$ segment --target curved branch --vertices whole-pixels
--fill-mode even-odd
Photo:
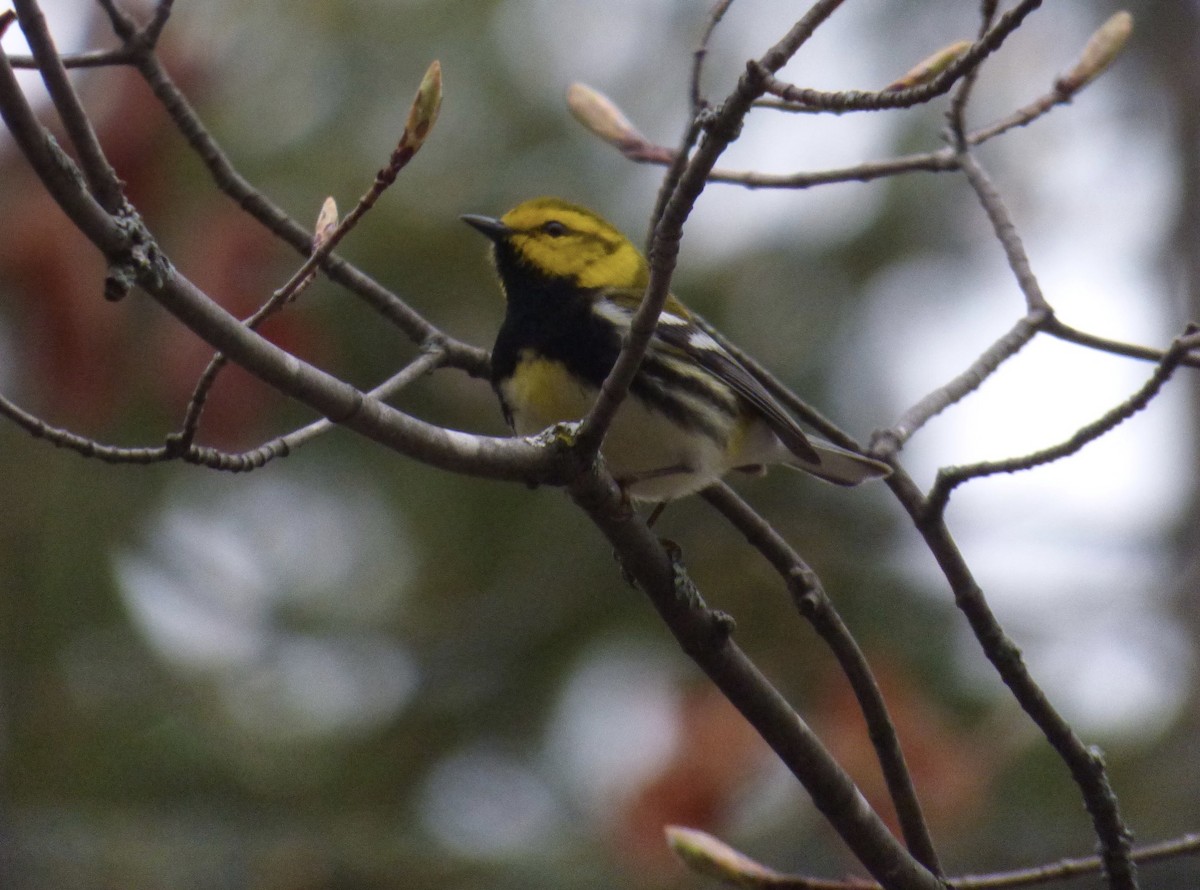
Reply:
[[[131,241],[128,234],[88,192],[82,176],[72,160],[64,153],[47,129],[39,122],[24,96],[5,54],[0,49],[0,114],[22,154],[29,162],[50,195],[76,226],[91,232],[90,238],[107,258],[129,251]],[[0,15],[0,24],[7,25],[13,18]]]
[[[152,52],[147,50],[137,53],[134,64],[185,139],[202,161],[217,187],[266,228],[302,255],[308,256],[311,251],[311,232],[297,222],[250,184],[235,168],[201,122],[199,117]],[[334,253],[321,262],[321,268],[330,279],[354,293],[402,331],[418,346],[435,345],[446,351],[446,366],[458,368],[473,376],[486,378],[489,374],[489,356],[487,352],[450,337],[373,279]]]
[[[1026,300],[1027,309],[1031,313],[1053,312],[1041,290],[1039,282],[1033,272],[1021,239],[1001,198],[985,172],[968,149],[965,135],[959,131],[958,136],[961,141],[961,147],[958,153],[958,163],[984,209],[992,225],[997,239],[1003,247],[1009,265]]]
[[[954,489],[967,481],[1001,473],[1011,473],[1031,469],[1073,455],[1146,407],[1171,377],[1187,353],[1184,337],[1196,330],[1195,326],[1190,326],[1183,337],[1176,339],[1150,378],[1130,397],[1094,421],[1083,426],[1067,439],[1055,445],[1023,456],[941,469],[927,499],[927,508],[939,514],[943,512]]]
[[[693,52],[693,62],[690,80],[690,99],[692,115],[696,117],[707,104],[702,94],[701,84],[703,68],[708,52],[709,42],[715,30],[720,23],[733,0],[717,0],[710,14],[697,49]]]
[[[396,411],[327,373],[305,363],[246,328],[172,267],[137,217],[111,217],[87,193],[74,163],[57,149],[48,133],[37,123],[4,55],[0,52],[0,111],[53,197],[66,210],[81,233],[110,258],[117,256],[131,284],[135,283],[206,342],[279,391],[294,398],[328,418],[404,454],[434,466],[474,476],[536,483],[564,483],[569,463],[557,439],[541,444],[528,439],[500,439],[439,428]],[[433,335],[426,341],[430,347],[441,344]]]
[[[169,437],[165,446],[125,447],[109,445],[50,424],[0,394],[0,415],[7,417],[36,438],[43,438],[55,446],[73,451],[86,458],[94,458],[110,464],[147,464],[178,460],[215,470],[236,473],[259,469],[276,458],[288,456],[298,448],[333,428],[335,424],[324,418],[247,451],[234,453],[192,444],[185,448],[178,434]],[[439,352],[431,351],[423,354],[391,378],[367,393],[371,398],[384,399],[398,392],[416,379],[435,369],[444,358]]]
[[[268,384],[322,414],[326,418],[408,456],[437,467],[473,476],[537,483],[563,484],[566,473],[562,450],[555,439],[541,444],[532,440],[481,436],[442,428],[401,413],[314,366],[305,363],[251,331],[168,265],[158,280],[144,279],[137,282],[147,293],[207,343]]]
[[[109,67],[132,65],[135,53],[124,46],[114,49],[89,51],[60,55],[60,60],[65,69]],[[39,68],[39,64],[32,55],[15,54],[8,57],[13,68],[30,70]]]
[[[45,18],[35,0],[13,0],[20,24],[52,102],[76,151],[91,192],[103,208],[111,213],[117,213],[125,203],[120,181],[104,155],[95,132],[69,79],[46,23]]]
[[[902,90],[888,91],[841,91],[831,92],[801,88],[779,81],[772,76],[774,69],[762,68],[765,91],[791,102],[814,109],[838,112],[855,111],[873,111],[910,107],[927,102],[949,91],[959,79],[976,68],[1018,28],[1027,16],[1041,5],[1041,0],[1023,0],[998,19],[995,25],[956,60],[927,84]],[[761,64],[751,62],[751,67]]]
[[[625,570],[635,579],[682,648],[744,716],[804,786],[818,808],[868,871],[888,890],[945,890],[940,880],[919,864],[896,840],[848,776],[808,726],[732,640],[732,620],[707,608],[682,566],[672,561],[662,546],[632,508],[602,466],[594,463],[589,470],[574,477],[567,487],[573,501],[585,511],[616,550]]]
[[[167,447],[124,447],[107,445],[60,427],[53,426],[0,394],[0,414],[8,418],[36,438],[44,439],[55,446],[73,451],[84,457],[95,458],[108,463],[150,464],[171,459]]]
[[[878,890],[879,885],[858,880],[831,880],[778,872],[746,856],[715,837],[697,829],[667,826],[668,844],[693,871],[714,876],[730,885],[757,890]],[[1051,884],[1104,870],[1100,856],[1086,856],[1017,870],[948,878],[945,884],[953,890],[1000,890]],[[1188,834],[1166,841],[1134,847],[1130,857],[1139,864],[1200,854],[1200,834]]]
[[[687,163],[666,200],[662,201],[663,211],[653,232],[649,254],[650,276],[644,296],[632,320],[629,332],[613,367],[602,384],[597,400],[579,428],[577,450],[583,460],[594,457],[641,363],[668,295],[684,224],[722,153],[739,136],[744,118],[765,89],[761,72],[778,70],[844,0],[818,0],[784,37],[740,77],[735,88],[712,117],[704,121],[705,138]]]
[[[899,739],[880,690],[864,654],[844,623],[815,573],[777,532],[726,484],[718,483],[701,492],[705,499],[727,518],[772,565],[785,582],[797,608],[830,648],[850,683],[868,727],[868,732],[887,785],[907,846],[917,860],[934,874],[942,874],[935,849],[901,748]]]
[[[945,523],[943,515],[929,509],[917,486],[901,467],[894,465],[894,473],[885,481],[909,514],[948,582],[954,595],[956,604],[967,620],[982,650],[1014,697],[1067,767],[1079,788],[1101,847],[1105,869],[1114,890],[1137,890],[1136,869],[1129,858],[1130,835],[1120,815],[1116,797],[1109,782],[1103,756],[1099,749],[1085,746],[1070,725],[1052,705],[1025,665],[1019,649],[1007,635],[993,612]]]
[[[1167,356],[1167,351],[1155,348],[1132,344],[1103,337],[1080,330],[1064,323],[1057,316],[1053,316],[1043,325],[1042,332],[1058,339],[1100,351],[1151,362],[1160,362]],[[1185,353],[1177,362],[1181,366],[1200,368],[1200,356]]]
[[[960,401],[980,386],[1006,361],[1014,356],[1031,340],[1052,315],[1042,312],[1033,312],[1023,317],[1007,332],[986,349],[968,368],[946,384],[932,391],[905,412],[894,426],[874,432],[872,436],[870,452],[885,459],[899,451],[912,435],[939,413]]]

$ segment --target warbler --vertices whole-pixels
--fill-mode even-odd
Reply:
[[[522,203],[498,219],[473,214],[460,217],[491,240],[494,263],[506,301],[506,312],[492,351],[492,382],[508,423],[518,435],[533,435],[556,423],[580,419],[591,409],[603,381],[613,366],[650,277],[647,260],[630,240],[595,212],[557,198],[541,197]],[[685,305],[672,295],[667,300],[646,354],[600,450],[613,477],[634,501],[663,503],[696,492],[733,470],[760,471],[767,465],[786,464],[838,485],[850,486],[891,473],[888,465],[807,435],[756,378],[696,322]]]

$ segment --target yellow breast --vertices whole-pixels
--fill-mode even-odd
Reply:
[[[502,395],[513,413],[515,431],[520,435],[532,435],[555,423],[581,419],[587,413],[595,399],[598,390],[580,382],[570,374],[562,363],[537,355],[525,349],[521,354],[512,377],[501,384]]]

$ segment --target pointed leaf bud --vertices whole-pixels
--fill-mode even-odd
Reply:
[[[414,152],[420,148],[437,119],[442,101],[442,78],[440,62],[435,59],[429,66],[422,79],[408,116],[405,131]]]
[[[692,871],[719,879],[732,884],[740,885],[782,878],[781,874],[758,863],[706,832],[681,826],[669,825],[665,829],[668,846]]]
[[[327,197],[323,203],[318,216],[314,230],[314,235],[312,245],[314,251],[319,250],[330,238],[338,225],[338,210],[334,197]]]
[[[1056,90],[1068,96],[1077,92],[1105,71],[1123,49],[1133,30],[1133,17],[1129,12],[1123,10],[1117,12],[1102,24],[1089,39],[1077,61],[1070,71],[1056,82]]]
[[[437,119],[442,99],[442,82],[440,61],[434,60],[429,66],[419,86],[409,111],[404,130],[392,158],[388,173],[392,178],[402,167],[407,164],[423,144]]]
[[[567,104],[573,116],[587,129],[607,142],[621,149],[643,144],[647,142],[610,98],[583,83],[573,83],[567,90]]]
[[[884,92],[895,92],[927,84],[953,63],[972,46],[972,42],[967,40],[959,40],[943,48],[921,61],[898,79],[884,88]]]

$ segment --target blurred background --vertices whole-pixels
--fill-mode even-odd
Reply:
[[[0,879],[4,888],[233,888],[251,890],[700,888],[664,848],[665,823],[707,829],[775,868],[831,876],[861,873],[795,782],[677,649],[640,594],[624,585],[606,543],[561,492],[464,479],[414,463],[340,430],[248,477],[181,466],[109,466],[49,447],[7,422],[0,424]],[[690,60],[711,8],[706,1],[211,0],[177,5],[161,55],[241,172],[301,221],[313,220],[326,194],[348,210],[389,155],[424,67],[440,58],[446,83],[442,117],[423,151],[341,250],[454,337],[489,346],[503,312],[480,238],[457,220],[549,192],[592,206],[640,240],[662,171],[629,163],[570,120],[563,94],[577,80],[607,92],[652,140],[672,145],[684,128]],[[1199,828],[1197,376],[1183,370],[1150,408],[1068,462],[958,489],[949,522],[996,610],[1055,703],[1106,756],[1129,824],[1143,843]],[[960,177],[921,175],[791,193],[711,186],[686,227],[676,291],[825,412],[862,440],[961,369],[1023,313],[1023,301],[983,214]],[[736,485],[810,561],[876,667],[944,859],[952,874],[1023,866],[1093,851],[1089,823],[1067,774],[991,673],[918,536],[882,485],[846,493],[782,471]],[[1200,6],[1134,1],[1135,35],[1118,64],[1070,105],[980,151],[1019,227],[1048,298],[1070,325],[1160,347],[1200,312]],[[54,208],[4,133],[0,145],[0,392],[53,423],[113,444],[157,444],[177,423],[209,349],[142,296],[104,303],[101,260]],[[299,261],[215,190],[138,77],[108,68],[75,74],[117,172],[176,265],[230,310],[244,314],[286,280]],[[736,616],[739,640],[891,818],[863,724],[837,667],[763,563],[700,499],[672,506],[658,528],[677,542],[709,603]],[[1040,338],[977,393],[917,434],[902,457],[923,486],[943,464],[1009,456],[1055,443],[1135,391],[1151,366]],[[821,88],[879,88],[940,47],[976,33],[975,3],[849,1],[783,73],[787,80]],[[779,172],[837,167],[940,146],[944,100],[922,110],[831,117],[756,112],[721,166]],[[320,281],[265,331],[277,343],[366,388],[412,357],[412,344],[350,295]],[[984,69],[969,116],[982,126],[1045,93],[1116,4],[1047,4]],[[206,444],[245,449],[311,418],[234,368],[218,384],[201,428]],[[716,101],[807,5],[737,0],[713,38],[703,89]],[[502,417],[486,384],[445,371],[409,389],[396,403],[419,417],[462,429],[501,435]],[[113,45],[102,16],[85,0],[42,3],[63,50]],[[1144,867],[1145,886],[1166,890],[1200,885],[1196,857]],[[15,26],[3,45],[24,52]]]

